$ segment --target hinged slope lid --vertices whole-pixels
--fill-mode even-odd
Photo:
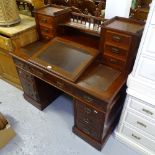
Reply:
[[[29,59],[29,61],[42,67],[53,73],[57,74],[69,80],[74,82],[82,73],[88,66],[93,60],[97,55],[99,53],[98,50],[84,46],[78,44],[70,41],[67,41],[61,38],[55,38],[55,39],[51,41],[47,44],[40,50]]]

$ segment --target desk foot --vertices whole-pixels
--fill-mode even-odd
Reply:
[[[25,99],[26,100],[30,103],[37,108],[42,111],[43,110],[49,105],[49,103],[47,104],[48,103],[44,104],[39,103],[31,98],[25,94],[23,94],[23,95]]]
[[[72,131],[73,129],[73,133],[74,133],[88,143],[98,150],[101,151],[102,147],[102,143],[98,141],[97,141],[86,134],[80,130],[75,126],[74,125]]]
[[[101,151],[102,148],[105,144],[112,133],[117,123],[116,122],[118,121],[114,121],[113,125],[111,126],[103,138],[101,142],[94,139],[89,136],[83,132],[75,126],[74,125],[72,129],[73,133],[74,133],[85,141],[98,150]]]

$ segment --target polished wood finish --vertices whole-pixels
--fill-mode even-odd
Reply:
[[[17,67],[24,92],[24,97],[32,104],[38,108],[43,110],[51,101],[55,96],[54,92],[56,92],[55,88],[64,92],[74,98],[75,120],[75,124],[73,128],[73,132],[82,137],[86,141],[98,149],[101,150],[103,143],[105,142],[115,126],[115,123],[118,118],[121,108],[123,104],[121,100],[125,99],[122,95],[125,94],[124,85],[126,80],[126,76],[117,71],[96,62],[92,63],[80,77],[74,82],[68,80],[38,65],[31,62],[30,59],[37,52],[34,49],[35,45],[31,45],[32,49],[36,52],[29,54],[25,47],[19,51],[12,53],[14,61]],[[111,79],[108,86],[106,81],[110,80],[108,75],[104,77],[102,76],[107,73],[109,75],[115,73],[116,77]],[[97,124],[100,125],[100,129],[93,127]],[[105,85],[107,85],[103,90],[102,86],[104,83],[101,82],[105,82]],[[41,50],[47,45],[43,45],[43,46],[38,49]],[[47,100],[47,93],[49,96],[50,100]],[[80,121],[85,121],[86,124],[84,124]],[[85,113],[80,114],[82,110]],[[88,125],[87,124],[88,119],[90,119]],[[105,125],[106,121],[108,125]],[[91,114],[88,112],[91,111]],[[105,128],[104,126],[108,126]],[[50,84],[51,86],[47,85]],[[90,134],[87,133],[90,132]],[[82,135],[79,134],[82,133]]]
[[[42,110],[48,106],[58,95],[62,93],[61,92],[44,82],[42,81],[38,81],[38,79],[33,76],[25,71],[19,68],[17,68],[17,69],[20,79],[24,93],[24,98],[27,100],[39,109]]]
[[[92,62],[99,52],[96,50],[95,49],[86,47],[71,41],[69,42],[64,39],[58,37],[54,39],[49,43],[48,43],[44,49],[36,53],[30,60],[31,62],[35,64],[39,64],[42,67],[48,69],[48,70],[65,78],[74,82],[75,81],[77,80],[79,76],[83,73],[86,67]],[[73,60],[72,60],[69,58],[73,58]],[[61,53],[58,52],[62,51],[61,52]]]
[[[48,42],[41,42],[39,41],[18,49],[11,54],[18,70],[18,72],[23,87],[25,99],[38,108],[43,110],[61,91],[69,95],[73,98],[74,108],[74,121],[73,132],[100,151],[103,146],[117,124],[122,107],[125,95],[125,86],[127,74],[130,70],[133,63],[133,58],[136,54],[143,25],[137,22],[132,21],[128,19],[118,17],[103,23],[101,33],[90,28],[86,29],[81,26],[74,26],[71,20],[62,20],[65,18],[60,18],[59,13],[63,15],[63,17],[71,13],[62,8],[53,9],[58,16],[55,18],[52,10],[53,6],[48,6],[45,8],[40,9],[40,12],[36,11],[36,21],[44,19],[45,23],[37,22],[40,32],[40,26],[51,28],[57,17],[58,22],[54,28],[56,37]],[[86,58],[86,55],[89,56],[89,62]],[[115,59],[120,63],[120,64],[115,63]],[[75,51],[79,52],[77,57]],[[128,25],[126,30],[124,25]],[[113,61],[112,65],[110,65],[111,61]],[[74,77],[70,75],[74,73]],[[58,91],[58,94],[54,93]]]
[[[55,37],[57,33],[57,25],[69,21],[70,17],[70,12],[72,11],[68,8],[60,6],[52,5],[53,6],[48,5],[44,7],[36,10],[34,12],[35,20],[36,18],[37,27],[39,34],[40,39],[44,41],[47,41]]]
[[[144,24],[143,22],[139,22],[135,20],[122,18],[120,17],[114,17],[113,19],[109,20],[102,25],[101,39],[100,46],[100,51],[102,52],[103,56],[103,62],[104,64],[116,69],[127,74],[131,72],[132,66],[135,59],[136,54],[139,46],[140,40],[142,33]]]

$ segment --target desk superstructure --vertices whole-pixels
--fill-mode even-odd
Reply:
[[[23,89],[25,99],[38,108],[42,110],[52,102],[57,96],[63,92],[73,97],[74,107],[74,120],[73,132],[100,151],[103,144],[104,144],[116,125],[121,111],[125,94],[125,84],[127,76],[131,69],[132,63],[138,47],[143,26],[143,24],[135,21],[117,17],[104,23],[101,28],[102,30],[99,35],[91,30],[84,30],[83,27],[79,28],[79,22],[77,27],[71,27],[72,24],[71,13],[72,12],[57,8],[52,10],[59,10],[56,18],[54,16],[54,14],[46,13],[47,10],[51,11],[54,6],[47,9],[48,6],[37,12],[36,10],[35,14],[38,25],[38,31],[41,31],[40,35],[41,41],[36,42],[19,49],[12,53],[13,58],[16,65]],[[40,25],[38,20],[43,22],[44,27],[50,29],[42,32],[42,25]],[[52,26],[53,19],[57,20],[53,23],[56,26]],[[38,14],[40,18],[40,12],[42,18],[38,19],[38,18]],[[47,33],[51,33],[54,32],[52,36]],[[62,18],[64,14],[66,18]],[[117,25],[117,21],[121,26]],[[41,42],[45,40],[48,42]]]

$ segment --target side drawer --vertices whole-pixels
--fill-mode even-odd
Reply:
[[[39,25],[48,26],[50,27],[50,25],[51,27],[54,22],[54,19],[52,17],[39,14],[38,13],[38,17]]]
[[[139,100],[138,100],[135,98],[131,97],[129,100],[129,107],[145,115],[145,116],[149,116],[148,117],[155,120],[155,108],[152,107]]]
[[[79,97],[79,98],[90,105],[92,105],[96,107],[105,112],[107,108],[107,103],[106,103],[101,100],[96,98],[89,94],[84,92],[84,91],[76,89],[74,92],[75,94],[75,96]]]
[[[112,45],[105,44],[104,49],[104,54],[111,56],[113,56],[120,59],[126,60],[128,53],[128,51],[124,49],[117,47],[116,47]]]
[[[125,67],[125,62],[115,58],[105,55],[104,56],[104,64],[116,69],[120,71],[122,71]]]
[[[148,133],[155,137],[155,131],[154,133],[155,127],[155,125],[152,123],[148,121],[142,117],[140,117],[130,112],[128,112],[125,119],[126,122],[142,130],[143,131]]]
[[[41,37],[41,39],[44,41],[48,41],[52,39],[53,37],[54,39],[54,35],[50,35],[44,34],[42,32]]]
[[[90,136],[95,139],[100,140],[100,131],[99,131],[96,129],[90,127],[86,124],[82,123],[81,121],[77,121],[76,124],[78,128],[86,134]]]
[[[128,128],[127,126],[123,126],[122,133],[124,135],[131,140],[135,142],[143,147],[149,148],[148,149],[153,151],[154,153],[155,151],[155,142],[152,140],[148,138],[143,134],[143,135],[133,129]]]
[[[0,37],[0,48],[10,51],[14,50],[13,49],[13,45],[11,39],[3,36],[1,34]]]
[[[40,33],[43,35],[54,36],[54,29],[53,28],[49,28],[44,26],[40,26]]]
[[[22,86],[25,94],[31,98],[36,101],[40,101],[38,93],[35,82],[34,78],[28,73],[18,68],[17,69],[18,73],[20,73],[19,75]],[[28,78],[23,78],[25,77],[30,77]],[[23,75],[24,74],[26,75]],[[23,76],[20,76],[21,75]]]
[[[99,129],[100,128],[102,127],[104,123],[105,117],[104,113],[98,111],[92,108],[77,100],[74,100],[76,108],[76,117],[77,121],[81,121],[84,125],[85,124],[90,127]]]
[[[51,75],[48,73],[38,69],[39,68],[32,67],[34,66],[29,66],[29,65],[19,60],[14,58],[14,61],[15,63],[18,67],[23,69],[29,72],[35,76],[45,81],[58,88],[62,90],[63,91],[70,93],[72,93],[73,88],[72,87],[71,85],[58,78],[53,76],[54,75]],[[21,74],[22,77],[24,76],[24,78],[28,78],[28,76],[27,75],[23,75],[22,73],[18,73]]]
[[[107,30],[106,33],[105,38],[105,42],[108,42],[119,46],[122,47],[126,48],[128,50],[130,46],[132,37],[128,35],[124,34],[120,33],[122,34],[119,33]]]

